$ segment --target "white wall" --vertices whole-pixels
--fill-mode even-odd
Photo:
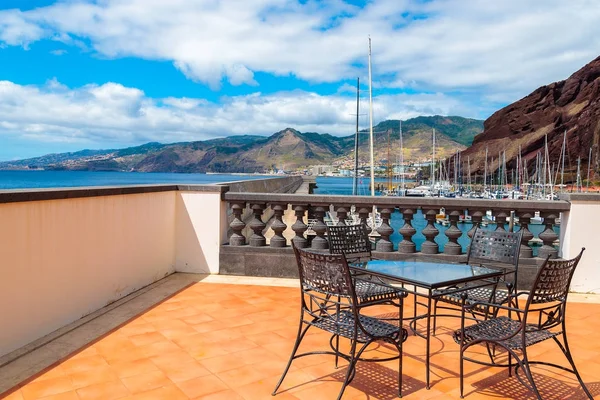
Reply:
[[[173,272],[175,256],[175,220],[177,193],[173,191],[55,200],[6,203],[0,205],[0,356],[41,337]]]
[[[563,212],[561,218],[561,257],[567,259],[575,257],[581,250],[582,246],[586,248],[583,256],[575,272],[571,285],[571,291],[586,293],[600,293],[600,235],[597,228],[600,227],[600,203],[598,202],[571,200],[571,212]]]
[[[227,230],[226,205],[221,199],[221,191],[209,192],[182,191],[177,193],[176,233],[175,268],[177,272],[213,273],[219,273],[219,255],[220,245]]]

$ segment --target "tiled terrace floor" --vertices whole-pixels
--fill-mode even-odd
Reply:
[[[166,399],[270,399],[270,394],[286,363],[296,335],[299,309],[297,288],[197,282],[186,288],[31,378],[5,394],[9,400]],[[442,326],[432,342],[432,388],[425,390],[424,373],[425,340],[410,335],[404,346],[404,399],[458,399],[458,347],[451,338],[450,330],[458,322],[454,319],[439,320]],[[594,396],[600,396],[600,304],[570,303],[568,326],[573,355],[585,381]],[[346,367],[335,370],[332,356],[313,356],[296,360],[275,399],[333,399],[337,396]],[[466,363],[466,399],[523,399],[534,397],[503,369],[493,369]],[[359,363],[357,376],[345,393],[344,399],[394,399],[397,391],[397,361],[386,363]],[[542,368],[535,368],[535,378],[545,399],[574,399],[585,398],[574,379]],[[550,342],[532,346],[533,356],[546,360],[562,360],[559,350]],[[304,349],[325,349],[330,336],[315,330],[303,342]]]

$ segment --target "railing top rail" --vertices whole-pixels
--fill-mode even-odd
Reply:
[[[228,201],[264,202],[268,203],[277,202],[316,204],[331,204],[336,205],[367,204],[371,205],[401,207],[429,208],[465,209],[473,210],[477,209],[551,211],[559,212],[570,210],[570,202],[564,201],[505,200],[471,199],[466,199],[427,197],[393,197],[379,196],[375,197],[367,196],[318,195],[285,194],[273,193],[260,193],[228,192],[223,194],[223,200]]]

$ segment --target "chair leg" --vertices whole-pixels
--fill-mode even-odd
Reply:
[[[337,400],[341,400],[346,387],[349,384],[350,378],[355,367],[358,358],[356,354],[356,346],[357,340],[352,340],[350,352],[350,360],[347,371],[342,387],[338,396]],[[360,354],[364,349],[366,345],[365,344],[359,353]]]
[[[528,360],[527,352],[526,348],[524,349],[523,350],[523,360],[519,361],[517,358],[517,361],[525,373],[526,376],[531,386],[531,388],[538,400],[543,400],[535,383],[532,375]]]
[[[593,399],[593,397],[584,383],[576,367],[569,348],[566,333],[565,327],[563,325],[563,333],[562,333],[564,344],[564,348],[559,342],[555,336],[554,338],[555,342],[556,342],[563,353],[569,362],[575,375],[579,382],[584,392],[585,392],[589,399]]]
[[[303,338],[310,327],[310,325],[307,325],[306,328],[302,329],[303,323],[302,313],[301,315],[297,338],[288,362],[281,377],[273,391],[271,396],[275,396],[277,391],[278,390],[291,366],[293,360]]]
[[[464,398],[464,358],[463,360],[464,354],[464,350],[465,350],[463,346],[461,346],[460,350],[459,371],[459,378],[460,398]]]
[[[433,336],[436,336],[437,316],[437,310],[438,300],[436,299],[434,300],[433,311]]]

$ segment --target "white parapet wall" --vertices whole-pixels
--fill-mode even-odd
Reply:
[[[562,213],[561,220],[561,257],[567,259],[575,257],[580,252],[582,247],[586,249],[571,283],[571,291],[575,292],[600,294],[600,236],[598,229],[600,225],[600,194],[571,194],[564,197],[571,203],[571,211]]]
[[[227,205],[220,197],[231,186],[207,185],[151,185],[130,187],[0,191],[0,328],[0,362],[20,352],[6,355],[38,339],[174,272],[218,273],[220,245],[227,240]],[[302,181],[300,177],[230,183],[235,190],[294,190]]]
[[[221,191],[206,191],[182,191],[177,193],[176,234],[175,265],[176,272],[210,273],[215,274],[219,273],[219,252],[221,243],[226,240],[227,222],[226,203],[221,201]]]
[[[0,322],[0,357],[102,307],[173,272],[175,256],[175,220],[177,191],[161,192],[0,203]]]

